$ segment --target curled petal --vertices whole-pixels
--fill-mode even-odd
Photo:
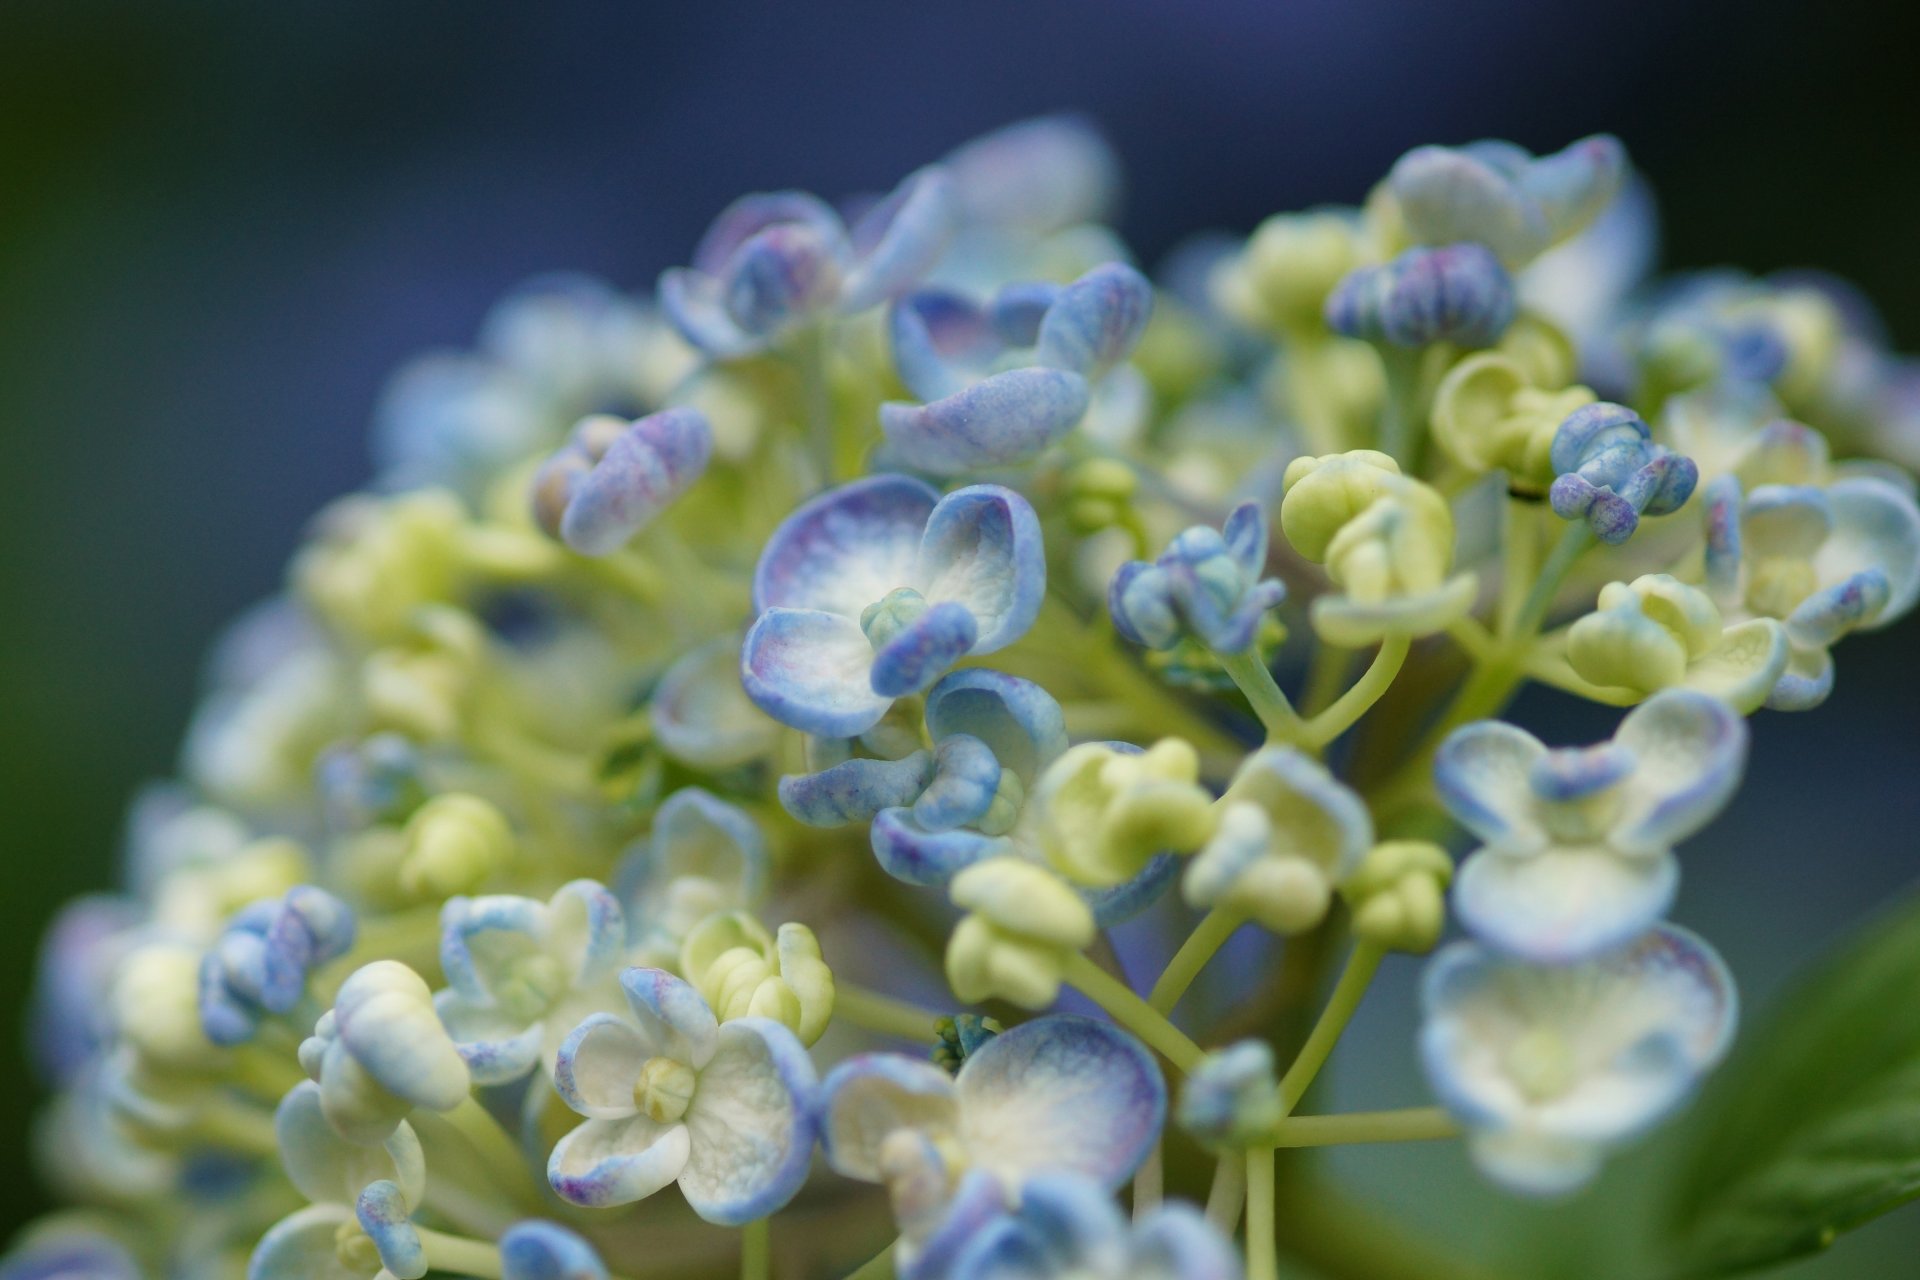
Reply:
[[[300,1277],[304,1280],[366,1280],[364,1273],[349,1269],[339,1258],[337,1239],[342,1227],[353,1218],[352,1210],[341,1204],[312,1204],[275,1223],[256,1244],[248,1263],[247,1280],[279,1280],[283,1277]]]
[[[363,1146],[345,1142],[333,1129],[322,1108],[319,1085],[305,1080],[288,1092],[275,1111],[274,1127],[283,1167],[296,1189],[314,1203],[351,1204],[364,1186],[383,1179],[397,1185],[409,1202],[417,1202],[425,1190],[426,1171],[424,1154],[412,1127],[402,1122],[382,1145]]]
[[[988,812],[1001,781],[1001,768],[990,746],[969,735],[957,734],[938,739],[936,751],[937,768],[935,777],[913,805],[914,821],[928,830],[945,831],[977,821]]]
[[[1144,332],[1153,307],[1153,287],[1137,270],[1120,263],[1110,263],[1090,271],[1061,291],[1041,321],[1034,353],[1039,364],[1078,373],[1093,381],[1129,356]]]
[[[881,405],[881,425],[894,455],[906,466],[940,476],[952,476],[1031,460],[1071,431],[1086,413],[1091,393],[1086,379],[1074,372],[1030,366],[994,374],[957,393],[923,406],[892,402]]]
[[[719,1028],[715,1014],[695,988],[682,979],[657,968],[630,968],[621,975],[621,982],[643,1033],[658,1052],[700,1071],[715,1050]]]
[[[936,401],[963,391],[973,375],[984,373],[1005,348],[986,311],[966,296],[944,290],[922,290],[900,300],[889,314],[889,333],[895,368],[908,390],[923,402]]]
[[[850,759],[813,774],[783,776],[778,785],[781,804],[796,820],[815,827],[838,827],[868,822],[884,809],[912,804],[934,777],[934,757],[922,749],[900,760]]]
[[[1834,531],[1814,559],[1823,581],[1830,581],[1876,567],[1885,577],[1888,595],[1882,608],[1865,622],[1872,627],[1883,626],[1905,615],[1920,597],[1920,512],[1911,495],[1883,480],[1867,477],[1850,477],[1836,481],[1828,490],[1834,516]]]
[[[500,1236],[499,1245],[503,1280],[607,1280],[608,1272],[594,1248],[583,1238],[574,1232],[551,1222],[532,1220],[517,1223]]]
[[[588,1119],[560,1140],[550,1155],[547,1172],[550,1185],[561,1198],[573,1204],[596,1208],[631,1203],[651,1195],[680,1177],[690,1157],[690,1135],[684,1123],[662,1124],[636,1113],[621,1119]]]
[[[355,1213],[362,1229],[373,1242],[384,1268],[400,1280],[417,1280],[427,1274],[428,1264],[422,1243],[411,1221],[411,1206],[397,1185],[388,1181],[376,1181],[362,1190],[355,1207]]]
[[[856,263],[841,286],[840,309],[847,313],[861,312],[906,290],[931,270],[952,241],[958,222],[957,196],[951,176],[939,166],[929,166],[910,175],[891,193],[859,220],[851,231]]]
[[[1625,716],[1613,742],[1633,754],[1637,766],[1626,782],[1625,803],[1614,828],[1613,841],[1617,847],[1646,852],[1669,848],[1710,821],[1728,803],[1744,771],[1749,737],[1745,721],[1720,700],[1692,690],[1678,689],[1660,692]]]
[[[1766,706],[1772,710],[1789,711],[1808,710],[1821,704],[1831,695],[1835,677],[1834,664],[1830,654],[1824,649],[1804,649],[1790,646],[1787,666],[1766,698]]]
[[[1411,234],[1420,243],[1435,244],[1475,241],[1491,247],[1508,265],[1519,265],[1538,255],[1551,242],[1552,230],[1541,207],[1523,197],[1509,177],[1478,156],[1463,149],[1425,145],[1408,152],[1394,166],[1386,180]]]
[[[1157,1139],[1165,1120],[1166,1088],[1149,1052],[1134,1038],[1108,1023],[1067,1015],[1052,1015],[1019,1025],[989,1041],[965,1062],[953,1085],[960,1105],[961,1139],[972,1160],[1015,1186],[1028,1175],[1045,1170],[1083,1173],[1111,1190],[1133,1173]]]
[[[1441,801],[1456,820],[1489,845],[1506,852],[1523,853],[1543,847],[1548,836],[1537,820],[1530,778],[1536,765],[1547,756],[1547,748],[1535,737],[1505,722],[1487,721],[1465,726],[1447,738],[1435,756],[1434,777]]]
[[[907,883],[942,887],[958,872],[986,858],[1009,851],[1010,843],[1005,837],[988,836],[966,828],[931,831],[918,822],[909,808],[884,808],[874,817],[869,840],[881,868],[888,874]]]
[[[707,1221],[733,1226],[763,1218],[784,1206],[805,1181],[815,1141],[813,1110],[817,1079],[804,1049],[788,1027],[763,1017],[735,1018],[719,1030],[716,1049],[700,1071],[698,1088],[684,1120],[692,1141],[689,1158],[678,1182],[694,1212]]]
[[[561,539],[581,554],[604,555],[620,548],[704,473],[711,455],[712,433],[704,415],[696,409],[685,407],[665,410],[637,420],[613,440],[597,463],[574,481],[560,524]]]
[[[654,736],[667,756],[697,768],[715,770],[741,765],[767,754],[775,739],[778,728],[745,697],[740,680],[740,647],[737,638],[722,638],[693,650],[675,662],[659,680],[649,706]]]
[[[937,742],[953,735],[966,735],[984,743],[1002,768],[1013,770],[1030,785],[1042,769],[1069,746],[1063,714],[1058,702],[1033,682],[988,669],[974,668],[950,673],[928,692],[924,714],[929,735]]]
[[[555,1066],[554,1085],[562,1100],[577,1113],[593,1119],[619,1119],[634,1113],[634,1086],[646,1061],[663,1047],[629,1023],[610,1013],[596,1013],[579,1024],[561,1045]]]
[[[783,224],[795,224],[813,229],[818,234],[827,235],[837,232],[841,225],[840,218],[828,204],[809,193],[789,190],[769,193],[755,193],[740,197],[727,206],[707,229],[690,260],[695,271],[714,276],[720,275],[730,259],[754,236],[771,227]]]
[[[678,333],[694,348],[716,359],[723,360],[748,354],[762,345],[762,339],[746,332],[729,315],[724,305],[719,280],[686,268],[672,268],[661,274],[658,289],[661,310]]]
[[[947,599],[933,604],[872,654],[869,681],[874,694],[894,699],[926,689],[959,660],[977,647],[979,623],[965,605]]]
[[[1011,643],[1032,627],[1045,591],[1044,546],[1036,513],[1024,497],[999,485],[975,485],[957,490],[940,501],[929,516],[916,567],[916,580],[935,610],[948,601],[964,607],[976,621],[979,631],[969,651],[988,654]]]

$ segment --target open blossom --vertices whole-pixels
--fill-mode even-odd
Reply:
[[[742,657],[744,684],[756,704],[778,721],[826,737],[852,737],[878,723],[895,698],[924,690],[964,655],[992,653],[1019,638],[1034,622],[1046,584],[1039,525],[1030,504],[1016,493],[994,485],[973,485],[942,497],[928,485],[904,476],[882,475],[844,485],[799,508],[775,533],[762,555],[754,578],[754,605],[759,615],[746,639]]]
[[[1632,942],[1566,967],[1535,966],[1470,942],[1456,943],[1435,957],[1424,978],[1421,1053],[1426,1072],[1443,1104],[1467,1127],[1475,1160],[1489,1175],[1515,1190],[1535,1194],[1563,1194],[1590,1180],[1607,1150],[1641,1134],[1688,1099],[1701,1076],[1723,1056],[1731,1041],[1738,1006],[1731,979],[1712,948],[1684,930],[1662,925]]]
[[[684,981],[657,969],[634,968],[621,975],[633,1019],[604,1014],[592,1015],[571,1033],[560,1052],[554,1083],[567,1106],[587,1119],[554,1147],[547,1174],[557,1195],[585,1207],[626,1204],[676,1183],[694,1211],[710,1222],[733,1226],[766,1216],[790,1200],[805,1178],[814,1142],[813,1113],[814,1071],[802,1047],[785,1025],[751,1016],[720,1023],[701,996]]]
[[[1591,747],[1551,750],[1526,731],[1494,720],[1458,729],[1441,748],[1433,770],[1442,801],[1457,820],[1486,844],[1462,863],[1454,885],[1454,905],[1467,929],[1495,948],[1541,962],[1564,963],[1597,954],[1639,934],[1664,915],[1678,887],[1679,866],[1673,847],[1711,820],[1727,803],[1744,769],[1748,738],[1745,723],[1720,699],[1690,690],[1672,689],[1656,694],[1625,717],[1611,740]]]

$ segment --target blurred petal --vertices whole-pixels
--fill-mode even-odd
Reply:
[[[1545,964],[1557,964],[1588,957],[1644,932],[1669,910],[1678,886],[1678,860],[1669,853],[1647,857],[1617,855],[1602,847],[1556,847],[1521,857],[1486,848],[1466,859],[1458,869],[1452,898],[1462,924],[1478,938],[1502,950]]]
[[[922,406],[889,401],[880,407],[881,426],[894,453],[904,465],[939,476],[952,476],[1031,460],[1071,431],[1087,411],[1090,392],[1086,379],[1074,372],[1039,367],[1011,369],[988,377],[955,394]]]
[[[893,1053],[866,1053],[849,1058],[833,1069],[822,1083],[819,1096],[822,1150],[829,1165],[843,1176],[866,1182],[881,1181],[880,1150],[889,1135],[900,1130],[920,1131],[938,1141],[953,1137],[959,1129],[959,1106],[954,1078],[930,1062]]]
[[[1504,722],[1486,721],[1465,726],[1447,738],[1435,756],[1434,779],[1441,800],[1452,816],[1476,836],[1502,850],[1521,852],[1541,848],[1548,836],[1538,823],[1530,777],[1535,764],[1547,755],[1547,748],[1530,734]]]
[[[934,760],[931,753],[921,750],[901,760],[850,759],[813,774],[782,776],[778,785],[781,804],[796,820],[815,827],[837,827],[869,822],[883,809],[911,805],[933,778]]]
[[[959,871],[987,857],[1008,851],[1011,847],[1006,837],[988,836],[966,828],[931,831],[918,822],[909,808],[884,808],[874,817],[869,840],[881,868],[896,879],[917,885],[943,886]]]
[[[1061,291],[1041,323],[1034,354],[1040,365],[1069,370],[1093,381],[1129,356],[1146,329],[1153,305],[1153,287],[1139,272],[1121,263],[1110,263],[1088,272]]]
[[[499,1245],[504,1280],[607,1280],[608,1272],[594,1248],[583,1238],[574,1232],[551,1222],[532,1220],[517,1223],[500,1236]]]
[[[1613,843],[1619,848],[1647,852],[1669,848],[1707,823],[1726,805],[1737,787],[1745,765],[1749,733],[1745,721],[1718,699],[1687,689],[1671,689],[1654,695],[1626,716],[1612,741],[1633,754],[1637,765],[1625,784],[1624,807],[1613,829]]]
[[[914,172],[857,223],[851,234],[857,264],[844,281],[840,303],[842,312],[852,313],[868,309],[908,289],[931,270],[952,240],[958,220],[957,197],[951,176],[939,166],[930,166]]]

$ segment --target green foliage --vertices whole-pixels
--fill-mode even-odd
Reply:
[[[1708,1092],[1675,1205],[1673,1240],[1679,1274],[1704,1277],[1750,1271],[1827,1247],[1836,1236],[1920,1195],[1920,897],[1909,897],[1838,950],[1792,991],[1746,1041]]]

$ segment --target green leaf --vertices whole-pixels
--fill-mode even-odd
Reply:
[[[1706,1277],[1752,1270],[1827,1247],[1838,1235],[1920,1195],[1920,897],[1909,897],[1838,949],[1782,1000],[1705,1090],[1672,1219],[1675,1256],[1681,1274]]]

